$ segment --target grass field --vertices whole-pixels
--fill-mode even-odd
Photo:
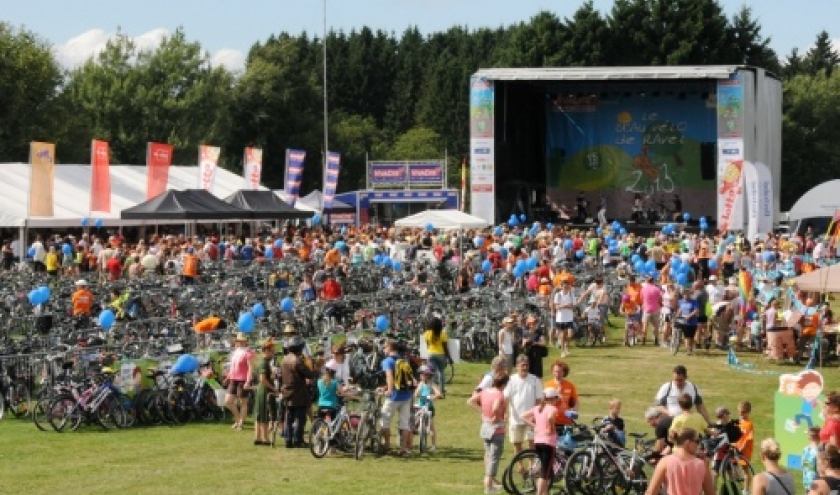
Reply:
[[[358,462],[350,457],[313,458],[309,451],[253,446],[253,431],[235,432],[227,424],[196,424],[177,427],[156,427],[104,432],[94,427],[84,427],[77,433],[40,432],[31,423],[7,418],[0,422],[0,494],[187,494],[200,493],[227,494],[310,493],[314,494],[385,493],[439,494],[444,493],[483,494],[481,486],[483,449],[478,437],[479,417],[464,403],[486,368],[485,364],[459,364],[447,398],[437,404],[438,450],[432,454],[410,458],[370,457]],[[623,415],[631,432],[650,432],[642,416],[660,385],[670,379],[672,367],[682,363],[689,369],[689,379],[698,385],[710,411],[722,404],[734,411],[739,400],[752,400],[757,442],[773,433],[773,396],[779,382],[776,375],[732,371],[726,364],[726,354],[719,351],[706,355],[672,357],[665,349],[648,346],[628,349],[616,345],[574,350],[567,360],[571,367],[570,378],[580,391],[582,420],[606,413],[608,399],[618,396],[623,402]],[[828,390],[832,390],[840,374],[835,367],[822,369]],[[799,370],[791,365],[770,366],[766,369],[790,372]],[[512,446],[506,444],[505,459],[511,459]],[[545,364],[558,357],[553,350]],[[755,458],[756,469],[762,468]]]

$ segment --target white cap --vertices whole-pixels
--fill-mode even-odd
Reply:
[[[82,279],[79,280],[75,282],[76,287],[77,286],[87,286],[88,284],[86,280]]]
[[[552,387],[548,387],[543,390],[543,395],[544,399],[548,399],[559,398],[559,394],[558,390]]]
[[[717,279],[716,275],[710,275],[709,279],[707,280],[712,281],[717,281]]]

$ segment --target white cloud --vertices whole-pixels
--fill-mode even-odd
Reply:
[[[66,68],[72,69],[86,62],[90,57],[95,56],[103,50],[109,40],[113,39],[117,36],[116,32],[107,32],[99,28],[95,28],[82,33],[62,43],[55,44],[54,48],[58,62]],[[245,54],[235,49],[224,48],[210,55],[212,66],[224,66],[228,69],[234,71],[243,70],[245,63]],[[165,37],[169,36],[170,32],[164,28],[156,28],[132,38],[137,48],[144,51],[156,49]]]

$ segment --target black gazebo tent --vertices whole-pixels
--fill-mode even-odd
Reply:
[[[225,202],[203,189],[191,189],[182,191],[174,190],[168,190],[153,198],[121,212],[121,219],[152,220],[243,220],[252,218],[251,212]]]
[[[241,190],[224,199],[225,202],[242,209],[247,210],[251,213],[250,218],[259,219],[304,219],[311,218],[315,213],[310,211],[299,210],[289,205],[280,199],[273,191],[264,190]]]

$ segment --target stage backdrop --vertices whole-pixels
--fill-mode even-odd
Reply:
[[[609,94],[607,98],[547,95],[547,192],[553,202],[573,207],[579,191],[583,190],[591,206],[589,211],[594,216],[600,195],[606,196],[609,218],[626,218],[630,216],[635,195],[639,194],[672,210],[675,193],[682,199],[683,211],[690,212],[694,218],[705,216],[714,218],[716,203],[715,142],[717,138],[716,103],[713,94],[711,98],[696,92],[682,93],[675,91],[644,95]]]

